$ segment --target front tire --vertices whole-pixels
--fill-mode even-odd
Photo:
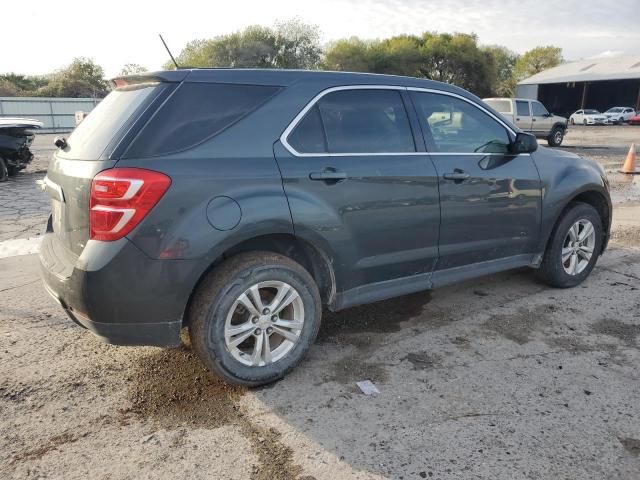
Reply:
[[[602,221],[596,209],[589,204],[576,202],[570,205],[553,229],[540,267],[537,271],[538,278],[552,287],[561,288],[568,288],[581,284],[588,276],[594,267],[602,248]]]
[[[564,136],[564,130],[560,127],[554,127],[551,132],[547,140],[549,146],[554,147],[559,147],[562,143]]]
[[[190,340],[195,352],[207,367],[231,383],[253,387],[273,382],[283,377],[299,363],[316,338],[320,326],[322,306],[318,289],[311,275],[299,264],[284,256],[268,252],[249,252],[232,257],[210,273],[196,291],[188,316]]]

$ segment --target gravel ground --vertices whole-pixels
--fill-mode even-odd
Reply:
[[[610,173],[615,203],[613,243],[588,280],[575,290],[552,290],[536,282],[527,270],[513,271],[427,292],[334,313],[326,312],[319,338],[300,368],[273,386],[251,390],[228,386],[204,370],[187,345],[174,349],[113,347],[104,344],[69,321],[44,292],[39,281],[35,254],[0,259],[0,439],[0,478],[191,479],[367,479],[371,478],[498,479],[631,479],[640,478],[640,350],[640,185],[616,174],[632,141],[640,143],[640,127],[575,128],[571,129],[564,147],[599,160]],[[38,157],[29,170],[0,187],[0,241],[40,234],[48,209],[33,182],[43,175],[51,137],[42,135],[34,146]],[[382,393],[370,398],[358,392],[355,381],[372,379]]]

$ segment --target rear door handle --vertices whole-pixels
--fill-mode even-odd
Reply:
[[[449,173],[443,174],[443,178],[448,180],[461,181],[468,179],[470,176],[469,174],[462,171],[457,170],[452,173]]]
[[[327,169],[321,172],[312,172],[308,175],[310,179],[316,181],[337,181],[344,180],[348,178],[346,173],[344,172],[333,169]]]

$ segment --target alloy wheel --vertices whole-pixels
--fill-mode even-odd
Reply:
[[[580,219],[573,224],[569,230],[564,240],[561,255],[561,259],[563,267],[566,273],[574,276],[583,272],[588,265],[593,255],[596,241],[596,233],[593,225],[588,219]]]
[[[224,331],[225,344],[232,356],[244,365],[255,367],[265,366],[275,362],[286,356],[297,344],[304,325],[304,308],[302,299],[296,289],[283,281],[265,281],[253,285],[238,297],[227,314]]]

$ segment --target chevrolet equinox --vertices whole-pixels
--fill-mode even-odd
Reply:
[[[115,78],[112,90],[66,140],[60,137],[42,186],[51,198],[51,213],[39,256],[45,287],[73,320],[111,344],[171,346],[179,344],[181,328],[187,327],[193,348],[208,367],[232,383],[254,386],[278,380],[299,363],[318,333],[323,306],[334,311],[515,268],[530,266],[541,280],[554,287],[571,287],[583,282],[606,247],[611,221],[611,205],[605,173],[595,162],[562,151],[538,147],[535,137],[523,132],[474,95],[452,85],[400,76],[330,72],[217,69],[186,69]]]

